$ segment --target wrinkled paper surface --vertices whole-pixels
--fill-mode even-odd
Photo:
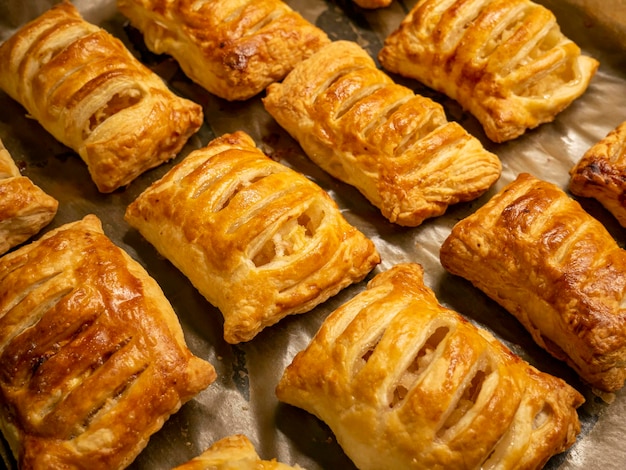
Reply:
[[[552,459],[546,469],[617,469],[626,467],[626,391],[618,392],[610,405],[592,394],[571,370],[539,348],[514,318],[466,282],[445,273],[438,260],[439,247],[455,222],[470,214],[524,170],[566,189],[570,170],[588,148],[626,119],[626,44],[620,43],[624,19],[610,14],[593,14],[581,6],[585,0],[539,1],[554,11],[565,34],[579,44],[585,53],[600,59],[601,65],[587,92],[552,122],[505,145],[488,142],[476,120],[450,100],[414,81],[393,77],[397,81],[443,104],[451,120],[457,120],[503,160],[502,178],[486,195],[473,202],[452,207],[445,215],[412,229],[392,225],[353,188],[331,178],[309,161],[297,144],[266,114],[259,97],[240,103],[230,103],[210,95],[185,77],[171,58],[149,54],[139,35],[116,9],[114,0],[75,0],[75,4],[87,20],[100,25],[122,40],[176,92],[203,105],[206,122],[176,159],[144,174],[126,188],[107,195],[98,193],[79,157],[45,132],[37,122],[27,117],[23,108],[0,90],[0,137],[24,173],[61,202],[58,214],[46,231],[94,212],[102,221],[106,234],[142,264],[159,283],[178,314],[191,350],[216,366],[218,379],[167,421],[132,465],[131,469],[167,469],[193,458],[220,438],[242,432],[250,438],[261,457],[311,469],[354,469],[325,424],[303,411],[277,402],[273,391],[283,371],[297,352],[305,347],[330,312],[365,288],[365,281],[347,289],[309,313],[286,318],[248,343],[232,346],[222,340],[222,314],[204,300],[191,284],[122,219],[126,207],[148,186],[192,150],[204,146],[216,136],[244,129],[268,155],[311,178],[334,197],[348,221],[355,225],[374,241],[384,260],[371,276],[400,262],[419,262],[425,267],[427,285],[435,291],[441,303],[461,313],[475,323],[491,331],[512,350],[542,370],[564,378],[588,399],[579,411],[583,430],[571,450]],[[293,0],[286,3],[335,39],[355,40],[375,58],[385,37],[396,28],[417,0],[394,1],[390,7],[374,11],[361,10],[348,0]],[[0,3],[0,40],[4,40],[22,24],[48,9],[53,0],[6,0]],[[581,200],[583,207],[600,219],[623,247],[626,240],[624,229],[595,201]],[[2,454],[7,466],[14,466],[5,443]]]

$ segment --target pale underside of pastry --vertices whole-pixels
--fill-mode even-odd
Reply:
[[[559,113],[585,92],[599,64],[597,60],[582,54],[579,46],[563,35],[552,12],[542,6],[527,0],[421,0],[416,4],[397,29],[388,36],[378,56],[380,62],[385,69],[417,80],[457,101],[481,123],[487,136],[496,143],[511,140],[544,123],[553,121]]]
[[[168,417],[215,379],[215,372],[211,364],[193,355],[186,345],[181,327],[174,311],[157,284],[142,267],[106,237],[97,216],[89,215],[82,220],[64,225],[45,234],[37,241],[19,248],[0,259],[0,425],[21,469],[85,468],[108,470],[126,468],[146,445],[151,435],[159,430]]]
[[[86,163],[92,178],[100,191],[107,193],[126,185],[142,173],[176,156],[188,139],[202,124],[203,115],[201,106],[174,94],[157,75],[138,61],[126,48],[122,42],[104,30],[83,20],[76,8],[70,2],[62,1],[39,17],[26,24],[0,46],[0,88],[17,101],[51,134],[59,141],[77,152]]]
[[[156,53],[167,53],[176,59],[187,76],[213,94],[228,100],[246,100],[264,90],[269,84],[282,79],[297,63],[330,41],[325,32],[310,23],[281,0],[231,0],[227,2],[216,0],[117,0],[118,7],[143,34],[147,48]]]
[[[443,266],[452,273],[464,277],[516,317],[531,334],[536,342],[558,359],[565,361],[587,382],[598,390],[612,392],[622,388],[626,375],[626,252],[622,250],[602,224],[584,211],[581,206],[556,185],[523,173],[477,211],[457,224],[441,248],[440,255]]]
[[[58,201],[33,183],[28,177],[22,176],[11,156],[0,139],[0,256],[10,249],[29,239],[52,221],[56,214],[58,207]]]
[[[253,445],[245,435],[232,435],[219,440],[199,456],[177,467],[172,470],[278,470],[301,469],[298,465],[290,466],[279,462],[274,459],[270,460],[262,460],[257,453]]]
[[[622,226],[626,228],[626,120],[611,131],[602,139],[590,148],[570,171],[570,181],[569,188],[572,193],[579,196],[594,198],[600,202],[619,222]]]
[[[297,140],[309,158],[331,175],[357,188],[389,221],[406,226],[417,226],[426,219],[443,214],[449,205],[474,199],[484,193],[500,176],[501,165],[497,156],[485,150],[481,143],[455,122],[448,122],[442,107],[430,99],[417,95],[407,88],[397,84],[377,67],[367,52],[356,43],[348,41],[334,41],[294,68],[283,82],[270,85],[263,101],[266,109],[289,134]]]
[[[343,218],[337,206],[325,191],[304,176],[264,155],[247,134],[240,131],[216,139],[203,148],[193,152],[161,179],[148,188],[126,209],[126,220],[133,226],[167,258],[184,273],[203,296],[221,311],[224,317],[224,339],[231,344],[250,340],[264,328],[291,314],[307,312],[347,286],[362,279],[381,261],[373,243]]]
[[[279,400],[304,409],[327,423],[346,453],[361,470],[386,468],[403,469],[520,469],[539,469],[551,456],[564,450],[573,444],[580,429],[576,408],[585,401],[582,395],[562,380],[539,371],[511,352],[488,332],[476,327],[457,313],[440,305],[433,292],[424,284],[422,267],[417,264],[399,264],[373,278],[366,289],[329,315],[306,349],[300,352],[286,369],[276,389]]]

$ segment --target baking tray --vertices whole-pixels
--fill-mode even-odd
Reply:
[[[567,189],[569,170],[589,147],[626,119],[626,52],[612,33],[616,25],[604,23],[578,9],[581,1],[539,1],[555,13],[564,33],[602,63],[587,92],[553,121],[506,144],[489,143],[476,120],[454,102],[414,81],[391,75],[398,82],[443,104],[449,119],[457,121],[502,159],[503,173],[497,184],[478,200],[451,207],[445,215],[412,229],[390,224],[357,190],[332,178],[309,161],[295,141],[265,112],[259,96],[244,102],[229,103],[206,92],[186,78],[172,58],[147,52],[140,35],[116,9],[114,0],[75,0],[75,4],[87,20],[100,25],[122,40],[147,65],[160,75],[174,91],[203,105],[206,122],[174,160],[142,175],[127,187],[105,196],[96,190],[85,165],[75,153],[56,141],[14,101],[0,91],[0,136],[24,174],[61,202],[56,219],[41,233],[94,212],[102,221],[106,234],[143,265],[159,283],[178,314],[190,349],[213,364],[218,374],[217,380],[168,420],[130,467],[136,469],[165,470],[193,458],[222,437],[242,432],[250,438],[261,457],[299,465],[310,470],[355,468],[339,447],[329,427],[308,413],[278,402],[273,391],[283,371],[297,352],[305,347],[330,312],[365,288],[366,280],[400,262],[417,262],[425,266],[425,283],[435,291],[440,302],[493,333],[512,350],[539,369],[565,379],[585,396],[587,401],[579,410],[582,430],[572,449],[549,460],[546,469],[619,469],[626,467],[626,391],[617,392],[610,403],[596,396],[577,377],[573,371],[541,350],[513,317],[464,280],[447,274],[438,261],[439,248],[455,223],[471,213],[524,170]],[[351,286],[311,312],[286,318],[247,343],[229,346],[222,338],[223,321],[220,312],[205,301],[188,280],[122,219],[127,204],[193,150],[203,146],[217,136],[238,130],[246,131],[269,156],[313,179],[335,199],[347,219],[375,242],[383,261],[364,282]],[[395,29],[416,1],[394,1],[390,7],[372,11],[357,8],[351,1],[295,0],[285,2],[334,39],[355,40],[375,58],[386,36]],[[57,2],[46,0],[4,0],[0,5],[0,40]],[[595,201],[579,199],[583,207],[602,222],[623,248],[626,243],[625,230]],[[7,468],[15,467],[5,443],[0,452]]]

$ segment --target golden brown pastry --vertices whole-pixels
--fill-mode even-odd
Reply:
[[[195,151],[146,190],[126,210],[126,220],[187,276],[203,296],[221,311],[224,317],[224,338],[229,344],[250,340],[264,328],[277,322],[287,315],[309,311],[350,284],[362,280],[381,260],[373,243],[344,219],[335,203],[322,189],[304,176],[265,156],[246,133],[239,131],[216,139],[203,148]]]
[[[554,121],[555,116],[585,92],[599,64],[595,59],[581,54],[580,48],[562,34],[553,14],[545,7],[527,0],[419,0],[395,32],[388,36],[377,58],[386,70],[417,80],[457,101],[479,120],[490,140],[501,142],[513,139],[543,123]]]
[[[248,438],[243,435],[233,435],[219,440],[199,456],[177,467],[172,470],[278,470],[301,469],[298,465],[291,466],[278,462],[274,459],[270,461],[262,460],[257,453],[254,447]]]
[[[306,349],[298,354],[285,371],[276,390],[279,400],[304,409],[326,422],[347,454],[359,469],[476,469],[487,468],[510,469],[538,469],[553,455],[563,451],[573,444],[580,427],[576,409],[585,399],[562,380],[539,371],[511,352],[488,332],[476,327],[456,313],[439,305],[434,293],[424,285],[422,266],[415,264],[400,264],[376,276],[365,290],[331,314]]]
[[[263,101],[266,109],[289,134],[297,140],[310,158],[331,175],[355,187],[392,222],[407,226],[417,226],[427,218],[443,214],[449,205],[474,199],[483,193],[500,177],[501,165],[497,156],[485,150],[479,141],[470,135],[456,122],[448,122],[442,107],[429,99],[415,94],[407,88],[394,83],[389,77],[378,69],[369,54],[357,44],[349,41],[335,41],[295,67],[283,82],[270,85]]]
[[[58,201],[33,183],[29,178],[21,175],[11,156],[0,139],[0,256],[10,249],[29,239],[52,221],[56,214],[58,207]]]
[[[572,193],[579,196],[595,198],[608,210],[614,215],[622,226],[626,227],[626,121],[618,126],[586,152],[581,159],[570,171],[571,178],[569,188]]]
[[[63,1],[25,25],[0,46],[0,88],[25,107],[28,113],[58,140],[78,153],[86,163],[92,178],[101,192],[107,193],[127,184],[144,172],[175,156],[192,134],[196,132],[202,123],[202,108],[193,102],[180,98],[169,90],[160,77],[144,66],[126,49],[123,43],[102,29],[83,20],[71,2]]]
[[[392,2],[392,0],[354,0],[355,4],[362,8],[369,9],[374,9],[381,8],[389,6]]]
[[[168,417],[215,379],[215,371],[209,363],[196,357],[188,350],[176,315],[157,284],[142,267],[106,237],[96,216],[88,215],[82,220],[67,224],[47,233],[35,242],[0,257],[0,426],[17,459],[19,468],[28,469],[88,468],[95,470],[123,469],[130,464]]]
[[[187,76],[213,94],[228,100],[245,100],[259,93],[271,83],[282,79],[297,63],[330,41],[325,32],[310,23],[281,0],[208,0],[201,2],[190,0],[117,0],[118,9],[143,33],[147,48],[156,53],[168,53],[176,59]]]
[[[538,344],[558,359],[565,361],[587,382],[601,391],[611,392],[622,388],[626,375],[626,251],[620,248],[602,224],[588,214],[562,190],[553,184],[523,173],[476,212],[458,223],[442,246],[440,256],[443,266],[452,273],[464,277],[505,308],[523,324]]]

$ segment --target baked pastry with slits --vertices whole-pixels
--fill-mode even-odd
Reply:
[[[360,469],[475,469],[488,468],[511,469],[540,469],[552,455],[563,451],[573,444],[580,429],[576,408],[584,402],[582,395],[562,380],[539,371],[511,352],[488,332],[478,328],[453,311],[440,306],[432,290],[424,285],[422,267],[417,264],[400,264],[376,276],[364,291],[333,312],[325,321],[307,348],[299,353],[285,371],[275,391],[280,400],[308,411],[327,423],[346,453]]]
[[[269,461],[261,459],[249,439],[243,435],[233,435],[219,440],[199,456],[177,467],[172,470],[278,470],[301,469],[298,465],[290,466],[279,462],[274,459]]]
[[[52,221],[56,214],[58,207],[58,201],[33,183],[30,178],[22,175],[0,139],[0,256],[10,249],[29,239]]]
[[[553,121],[559,113],[585,92],[599,64],[595,59],[581,54],[580,48],[562,33],[552,12],[540,5],[527,0],[420,0],[401,23],[399,27],[387,37],[377,57],[385,69],[417,80],[457,101],[481,123],[487,136],[496,143],[511,140],[544,123]]]
[[[352,283],[362,280],[381,260],[373,243],[344,219],[334,201],[318,186],[304,176],[265,156],[246,133],[239,131],[213,140],[206,147],[193,152],[161,179],[148,188],[126,209],[126,220],[187,276],[203,296],[221,311],[224,317],[224,338],[229,344],[250,340],[264,328],[291,314],[307,312]]]
[[[179,97],[169,90],[160,77],[144,66],[126,49],[123,43],[102,29],[83,20],[74,6],[67,1],[62,1],[39,17],[26,24],[0,46],[0,88],[25,107],[28,113],[58,140],[78,153],[86,163],[93,180],[101,192],[107,193],[127,184],[144,172],[176,156],[191,135],[197,131],[203,122],[202,108],[197,104]]]
[[[614,129],[588,150],[574,167],[570,171],[570,181],[569,188],[572,193],[579,196],[594,198],[600,202],[619,222],[622,226],[626,227],[626,120]]]
[[[474,199],[482,194],[500,177],[501,165],[497,156],[485,150],[480,142],[455,122],[448,122],[442,107],[429,99],[415,94],[407,88],[397,84],[377,68],[372,58],[358,44],[348,41],[335,41],[295,67],[283,82],[270,85],[263,101],[266,109],[287,132],[298,141],[310,159],[331,175],[355,187],[392,222],[406,226],[417,226],[426,219],[443,214],[449,205]]]
[[[82,220],[64,225],[43,235],[38,241],[22,247],[0,258],[0,421],[0,426],[21,468],[37,469],[84,468],[108,470],[126,468],[146,445],[151,435],[160,429],[167,418],[215,379],[215,371],[209,363],[193,355],[187,347],[176,315],[160,288],[142,267],[106,237],[97,216],[89,215]]]
[[[325,32],[310,23],[281,0],[203,0],[117,0],[118,9],[130,19],[132,24],[142,32],[147,48],[156,53],[168,53],[176,59],[187,76],[213,94],[228,100],[244,100],[252,97],[265,89],[269,84],[282,79],[297,63],[330,41]]]
[[[472,215],[457,223],[443,244],[440,253],[441,263],[448,271],[467,279],[516,317],[531,334],[536,342],[555,357],[568,363],[586,381],[600,391],[612,392],[622,388],[626,377],[626,251],[620,248],[602,224],[584,211],[581,206],[556,185],[523,173]]]

